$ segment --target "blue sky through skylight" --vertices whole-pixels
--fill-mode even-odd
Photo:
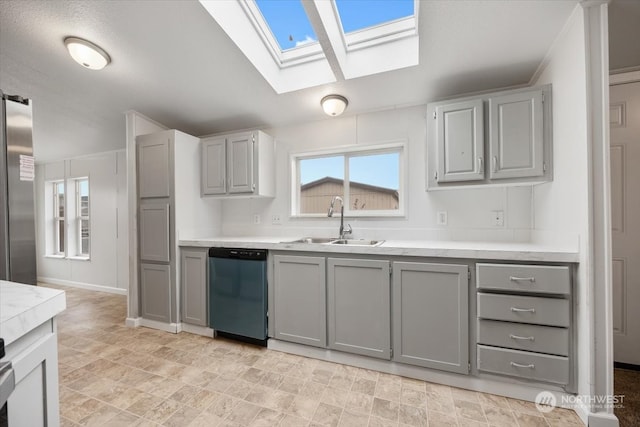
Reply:
[[[394,20],[407,17],[414,14],[414,0],[335,0],[342,24],[344,33],[348,33],[354,31],[377,25]]]
[[[265,20],[269,26],[281,49],[284,50],[294,48],[300,45],[317,41],[317,38],[300,0],[255,0]]]

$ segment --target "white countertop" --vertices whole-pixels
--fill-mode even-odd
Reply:
[[[6,346],[10,344],[30,331],[63,311],[66,307],[65,291],[4,281],[0,281],[0,337],[4,339]]]
[[[179,240],[179,246],[198,247],[221,247],[276,250],[288,251],[363,254],[380,255],[455,258],[486,260],[561,262],[579,262],[579,255],[577,249],[555,245],[545,245],[530,243],[454,241],[420,240],[386,240],[382,245],[373,247],[367,246],[352,246],[320,244],[291,243],[296,237],[219,237]]]

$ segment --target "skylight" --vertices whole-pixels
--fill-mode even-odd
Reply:
[[[414,15],[414,0],[395,0],[391,1],[369,0],[335,0],[336,5],[344,33],[356,31],[408,17]]]
[[[286,50],[317,42],[317,38],[300,0],[255,0],[258,7],[264,19],[268,25],[281,50]]]

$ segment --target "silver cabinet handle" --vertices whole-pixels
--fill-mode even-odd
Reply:
[[[521,364],[514,362],[510,362],[510,365],[514,367],[523,368],[535,369],[535,365],[533,364],[529,364],[527,365]]]
[[[510,276],[509,279],[511,281],[516,281],[531,282],[535,282],[535,277],[522,277]]]
[[[524,309],[522,308],[512,307],[509,309],[513,312],[526,312],[535,313],[535,309],[533,308]]]
[[[478,163],[478,169],[480,173],[483,173],[484,171],[483,159],[482,157],[478,157],[477,161]]]
[[[493,162],[493,172],[497,172],[497,156],[494,156],[492,160]]]
[[[534,337],[532,336],[527,337],[519,336],[511,334],[509,336],[511,339],[522,340],[534,341]]]

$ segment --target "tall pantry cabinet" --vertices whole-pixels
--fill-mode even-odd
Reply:
[[[205,200],[200,197],[200,139],[176,130],[169,130],[136,137],[137,151],[136,155],[138,191],[138,245],[140,312],[142,325],[177,333],[181,319],[178,285],[180,274],[178,235],[187,236],[194,232],[206,230],[215,233],[219,227],[219,204],[214,200]]]

